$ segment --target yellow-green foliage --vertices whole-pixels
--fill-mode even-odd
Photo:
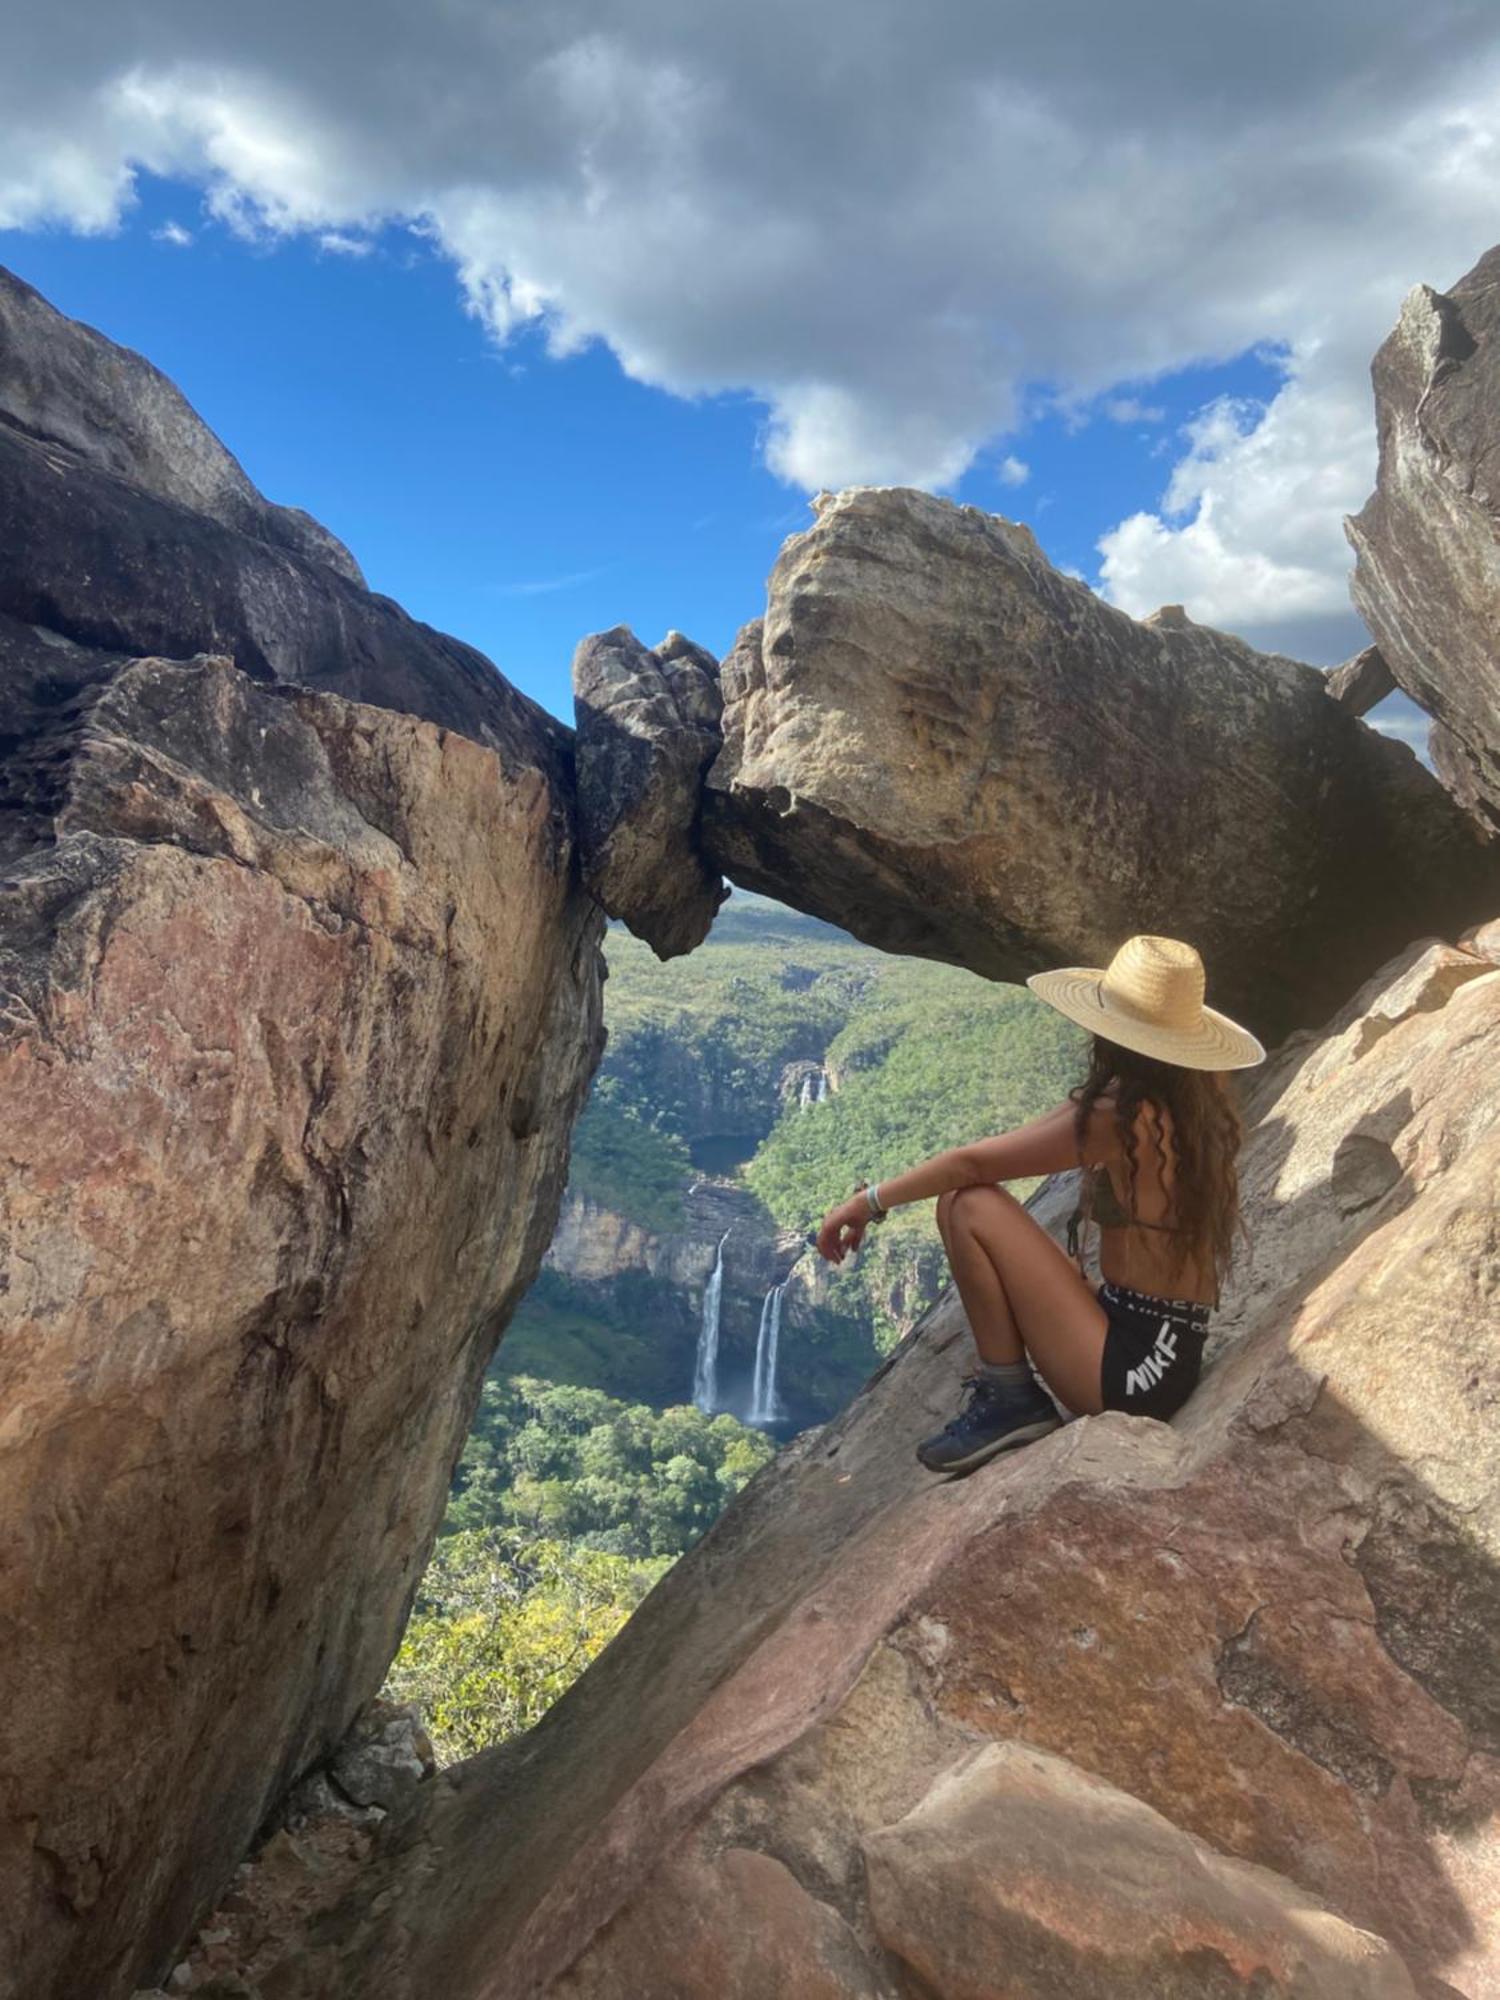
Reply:
[[[659,1410],[614,1399],[598,1390],[523,1377],[492,1377],[484,1386],[481,1407],[461,1462],[446,1525],[461,1531],[505,1525],[528,1537],[557,1538],[622,1557],[674,1556],[685,1550],[712,1524],[724,1505],[775,1452],[769,1439],[727,1414],[710,1416],[689,1405]]]
[[[473,1754],[531,1727],[603,1648],[670,1564],[670,1559],[641,1561],[490,1528],[441,1538],[384,1691],[390,1698],[420,1705],[440,1758],[446,1762]]]

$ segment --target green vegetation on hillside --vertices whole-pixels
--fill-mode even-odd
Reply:
[[[692,1170],[688,1151],[678,1135],[646,1120],[624,1100],[619,1076],[605,1074],[598,1078],[572,1140],[570,1187],[600,1206],[625,1215],[658,1232],[668,1231],[682,1223],[682,1190]]]
[[[826,1061],[842,1084],[825,1102],[783,1114],[746,1166],[746,1179],[781,1224],[807,1232],[862,1179],[887,1177],[955,1144],[1012,1129],[1061,1101],[1082,1070],[1083,1035],[1021,988],[986,982],[952,968],[915,961],[887,961],[827,1051]],[[934,1298],[941,1280],[931,1203],[904,1209],[869,1231],[859,1257],[838,1271],[831,1284],[831,1301],[871,1323],[878,1347],[887,1348],[913,1317],[913,1307]],[[1025,1180],[1013,1190],[1024,1198],[1037,1183]]]
[[[893,1174],[947,1147],[1012,1128],[1059,1102],[1079,1073],[1082,1033],[1020,988],[990,984],[945,967],[913,962],[889,966],[827,1049],[827,1060],[842,1085],[826,1102],[781,1117],[746,1168],[746,1178],[780,1222],[806,1231],[861,1178]]]
[[[634,1558],[679,1555],[710,1526],[726,1502],[775,1452],[770,1440],[728,1415],[709,1416],[689,1405],[660,1410],[619,1402],[595,1389],[556,1385],[528,1378],[494,1377],[485,1383],[480,1411],[462,1458],[445,1528],[461,1531],[503,1526],[545,1539],[564,1539],[574,1546]]]
[[[608,1642],[668,1566],[670,1560],[641,1561],[492,1528],[442,1537],[422,1581],[419,1597],[383,1691],[392,1700],[416,1703],[426,1718],[439,1757],[446,1762],[473,1754],[533,1725]]]

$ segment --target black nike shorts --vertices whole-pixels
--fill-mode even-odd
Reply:
[[[1096,1295],[1109,1320],[1102,1356],[1101,1393],[1104,1408],[1167,1420],[1181,1407],[1198,1383],[1211,1307],[1202,1303],[1164,1298],[1105,1281],[1098,1286]]]

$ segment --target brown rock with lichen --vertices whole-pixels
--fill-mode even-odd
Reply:
[[[1376,488],[1360,514],[1345,523],[1356,557],[1352,594],[1394,678],[1434,720],[1430,750],[1436,770],[1460,801],[1490,833],[1500,829],[1500,648],[1497,644],[1496,607],[1500,593],[1500,246],[1490,250],[1446,294],[1420,284],[1405,298],[1397,324],[1371,364],[1381,449]]]
[[[82,663],[80,650],[12,636],[11,669],[80,665],[74,699],[39,711],[30,787],[0,885],[0,1122],[7,1154],[0,1264],[6,1311],[0,1359],[0,1623],[7,1634],[0,1989],[106,1996],[160,1973],[290,1780],[337,1742],[394,1651],[496,1337],[544,1252],[565,1174],[567,1135],[599,1048],[598,915],[572,882],[566,815],[544,763],[497,753],[421,720],[300,690],[259,687],[221,660]]]

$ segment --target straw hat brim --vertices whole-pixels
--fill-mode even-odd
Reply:
[[[1105,973],[1099,968],[1072,967],[1031,975],[1026,983],[1033,992],[1075,1023],[1118,1044],[1156,1059],[1195,1069],[1221,1071],[1253,1066],[1265,1060],[1266,1050],[1252,1033],[1205,1004],[1193,1026],[1175,1027],[1146,1022],[1112,1004],[1103,984]]]

